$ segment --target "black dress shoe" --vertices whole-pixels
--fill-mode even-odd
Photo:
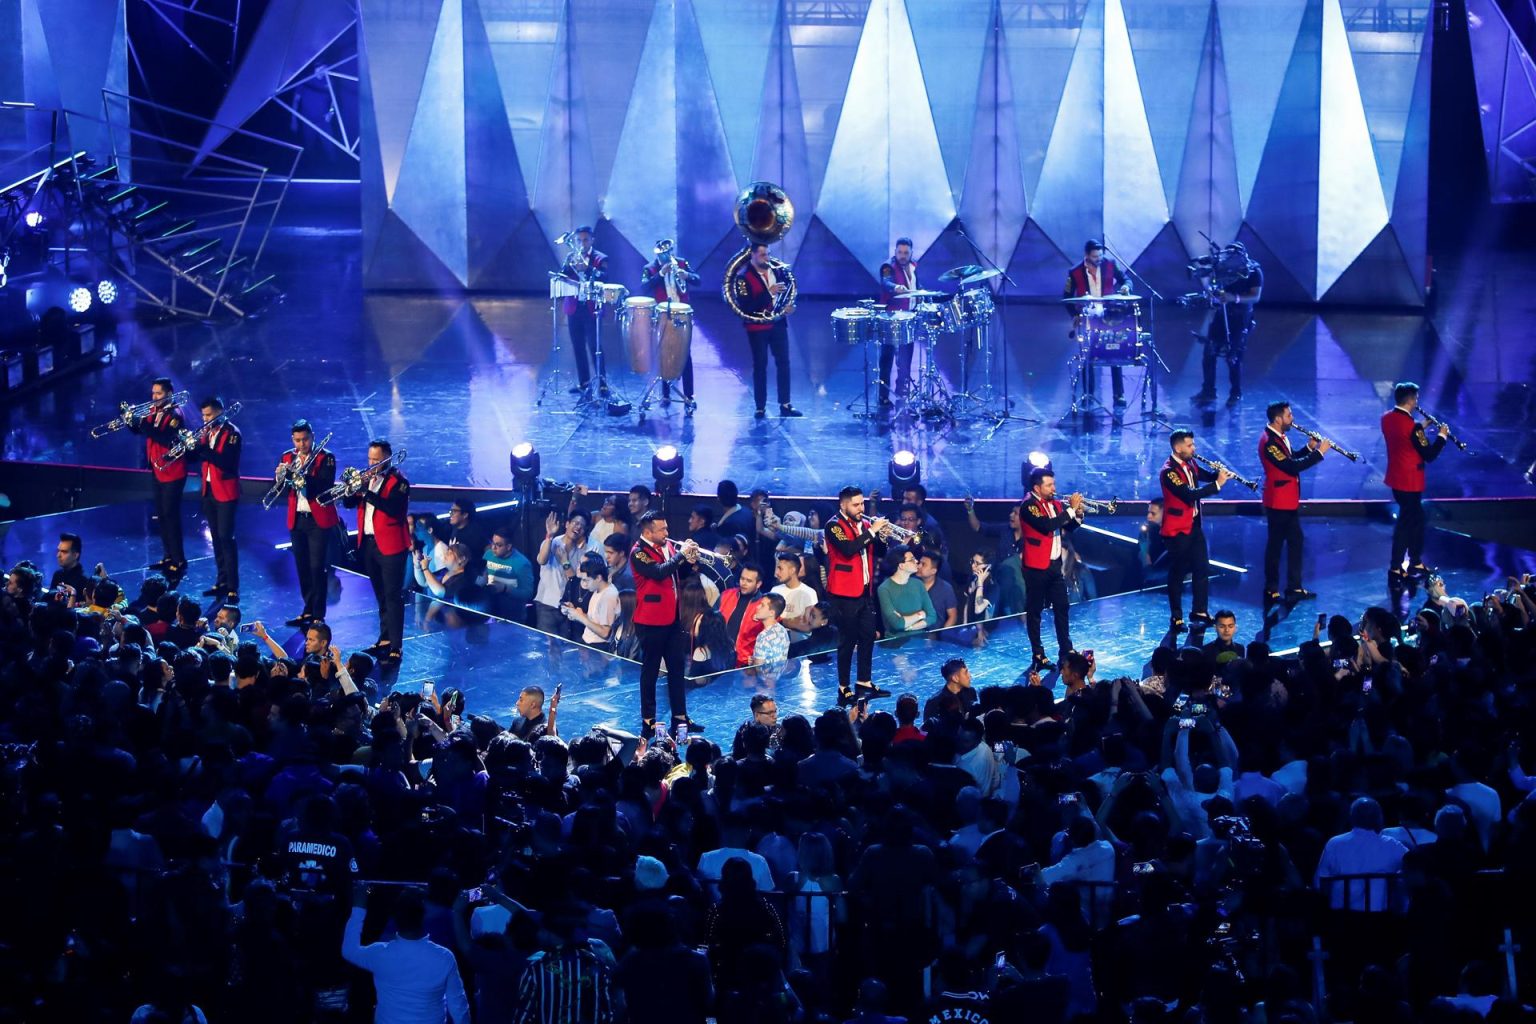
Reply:
[[[1034,656],[1031,663],[1031,671],[1047,672],[1056,669],[1056,664],[1051,661],[1043,654],[1039,654]]]
[[[215,585],[202,592],[202,596],[209,597],[219,597],[227,593],[227,588],[222,585]]]
[[[1421,562],[1409,566],[1406,572],[1408,576],[1426,577],[1438,573],[1438,569],[1427,565]]]
[[[1206,628],[1214,625],[1214,617],[1206,612],[1191,612],[1190,619],[1191,628]]]
[[[766,413],[764,408],[757,408],[754,414],[754,418],[760,420],[765,418]]]
[[[780,405],[780,414],[781,418],[794,418],[803,417],[804,413],[794,407],[790,404],[785,403]]]
[[[305,627],[313,620],[308,614],[295,617],[286,621],[285,625],[289,627]]]
[[[690,735],[701,733],[705,731],[705,726],[696,722],[690,718],[673,724],[673,728],[674,736],[676,732],[677,726],[686,724]]]
[[[684,402],[684,412],[686,417],[692,417],[697,409],[698,405],[697,401],[691,396],[686,396]]]
[[[1242,392],[1237,391],[1230,393],[1226,403],[1229,408],[1234,407],[1241,403],[1242,399]]]
[[[1186,631],[1187,627],[1184,619],[1177,617],[1171,617],[1169,626],[1170,632],[1177,634]]]
[[[884,698],[891,696],[891,691],[872,684],[865,684],[861,683],[856,685],[854,689],[855,699],[861,701]]]
[[[1124,395],[1116,395],[1113,399],[1113,407],[1117,409],[1123,409],[1127,407],[1128,403]]]
[[[586,384],[582,384],[568,388],[567,393],[572,395],[576,395],[580,394],[586,390],[587,386]]]
[[[1282,601],[1282,594],[1278,591],[1270,591],[1264,592],[1264,600],[1266,605],[1270,605],[1278,603]]]
[[[1191,396],[1190,401],[1196,403],[1212,403],[1216,401],[1217,395],[1214,390],[1202,390]]]
[[[1316,593],[1309,590],[1303,587],[1291,587],[1286,592],[1286,599],[1293,601],[1300,601],[1314,599],[1317,597]]]

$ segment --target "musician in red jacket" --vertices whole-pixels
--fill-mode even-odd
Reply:
[[[663,513],[654,509],[643,514],[639,521],[639,539],[631,549],[630,562],[635,582],[636,605],[632,618],[642,653],[640,684],[642,736],[651,736],[656,723],[656,683],[662,663],[666,664],[671,726],[687,722],[691,734],[702,728],[690,720],[686,709],[688,641],[679,621],[678,608],[682,580],[698,572],[698,546],[690,540],[679,547],[668,539],[669,525]]]
[[[386,667],[399,667],[402,654],[404,608],[403,591],[407,561],[411,548],[407,523],[410,483],[396,467],[375,474],[362,489],[344,498],[345,507],[357,509],[358,545],[363,567],[372,584],[379,610],[380,634],[373,647]],[[368,450],[369,468],[388,462],[393,453],[391,444],[382,438],[370,442]]]
[[[1196,449],[1193,430],[1179,429],[1170,434],[1171,454],[1160,474],[1164,508],[1160,530],[1168,555],[1168,596],[1171,615],[1170,630],[1176,633],[1185,628],[1182,612],[1183,581],[1186,573],[1192,576],[1193,608],[1190,618],[1192,624],[1204,628],[1215,622],[1208,612],[1209,557],[1200,504],[1200,499],[1215,495],[1231,477],[1225,467],[1214,472],[1197,464],[1194,459]]]
[[[1054,471],[1047,466],[1033,469],[1030,477],[1031,491],[1020,507],[1022,573],[1026,591],[1026,622],[1032,650],[1034,671],[1047,671],[1056,667],[1046,657],[1041,634],[1043,611],[1048,605],[1052,609],[1060,661],[1074,651],[1069,628],[1069,597],[1065,583],[1063,534],[1078,529],[1084,516],[1081,493],[1072,494],[1065,505],[1057,499]]]
[[[276,470],[276,479],[287,482],[287,523],[303,604],[301,614],[286,624],[306,629],[311,623],[325,620],[329,572],[329,540],[340,519],[334,506],[320,504],[315,500],[334,485],[336,473],[335,456],[327,450],[316,451],[313,427],[306,419],[298,419],[291,427],[292,449],[284,453]],[[293,478],[295,461],[303,467],[303,473]]]
[[[801,417],[803,413],[792,406],[790,396],[790,369],[786,315],[771,321],[746,320],[744,325],[752,351],[755,418],[762,419],[766,416],[767,360],[771,350],[776,366],[776,384],[781,418]],[[731,283],[737,305],[745,313],[768,314],[789,285],[782,278],[782,264],[777,267],[769,254],[769,246],[760,243],[752,245],[750,262]]]
[[[200,403],[204,432],[196,451],[202,462],[200,475],[203,512],[208,523],[215,555],[216,582],[203,596],[218,597],[228,604],[238,604],[239,578],[238,551],[235,536],[235,522],[240,492],[239,465],[242,448],[240,431],[230,421],[220,419],[224,411],[223,399],[210,395]]]
[[[1084,244],[1084,259],[1069,271],[1063,294],[1064,298],[1085,297],[1109,297],[1122,287],[1123,282],[1115,263],[1105,257],[1102,242],[1091,239]],[[1113,404],[1116,409],[1126,406],[1124,394],[1123,367],[1114,364],[1111,368]],[[1095,390],[1095,373],[1090,370],[1084,382],[1085,394],[1092,395]],[[1069,312],[1075,317],[1082,312],[1075,303],[1069,305]],[[1083,344],[1087,344],[1087,339],[1076,339]]]
[[[1422,505],[1426,464],[1437,458],[1452,435],[1442,426],[1432,441],[1428,434],[1429,420],[1416,421],[1414,415],[1419,399],[1419,386],[1411,381],[1396,384],[1394,391],[1395,406],[1381,417],[1381,429],[1387,448],[1387,468],[1385,480],[1398,506],[1398,514],[1393,532],[1388,582],[1399,585],[1406,583],[1409,575],[1429,575],[1433,570],[1424,564],[1422,555],[1425,533],[1425,518]],[[1403,568],[1405,555],[1409,563],[1407,570]]]
[[[676,255],[675,244],[672,239],[663,239],[655,246],[653,259],[642,271],[641,288],[650,291],[657,304],[665,302],[690,304],[688,285],[699,280],[699,275],[692,271],[688,260]],[[682,370],[682,381],[684,393],[685,413],[690,416],[698,408],[694,395],[694,370],[690,349]],[[662,405],[670,401],[671,381],[662,380]]]
[[[160,463],[168,450],[178,442],[180,432],[186,425],[182,412],[171,400],[174,393],[173,383],[169,377],[159,377],[151,383],[151,399],[157,406],[145,416],[128,421],[128,429],[144,437],[146,461],[151,471],[153,482],[153,499],[162,545],[163,558],[149,567],[176,576],[184,575],[187,565],[184,549],[182,523],[182,499],[189,470],[186,459],[178,459],[160,468]]]
[[[909,311],[915,308],[915,300],[902,297],[906,293],[918,290],[917,276],[918,264],[911,259],[913,244],[911,238],[903,237],[896,240],[891,261],[880,266],[881,300],[887,311]],[[897,395],[904,394],[910,380],[915,344],[911,342],[901,345],[898,364],[897,346],[882,341],[879,358],[879,404],[884,407],[892,405],[890,394],[893,365],[896,373],[895,382]]]
[[[838,639],[837,660],[839,703],[846,704],[890,695],[888,691],[876,686],[872,680],[872,656],[879,625],[874,546],[888,523],[884,518],[865,519],[865,495],[857,486],[846,486],[839,492],[839,512],[824,528],[828,564],[826,586],[829,619],[836,629]],[[850,686],[850,674],[857,655],[857,683]]]
[[[592,295],[564,297],[561,307],[567,319],[568,331],[578,371],[579,387],[572,391],[585,390],[589,385],[592,373],[589,357],[595,360],[600,393],[606,395],[608,391],[602,354],[597,348],[596,321],[601,311],[601,300]],[[560,274],[569,280],[594,287],[606,278],[608,256],[593,247],[593,228],[584,225],[575,230],[577,246],[564,260]]]
[[[1311,440],[1299,453],[1292,450],[1287,434],[1295,422],[1289,401],[1279,400],[1270,403],[1266,408],[1267,424],[1259,439],[1259,454],[1265,475],[1262,501],[1268,529],[1264,563],[1264,593],[1266,605],[1281,601],[1278,580],[1281,548],[1287,551],[1287,599],[1295,601],[1313,598],[1317,595],[1302,586],[1303,538],[1299,509],[1299,477],[1303,471],[1319,463],[1332,446],[1330,441]]]

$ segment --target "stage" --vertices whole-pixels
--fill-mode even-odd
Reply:
[[[883,416],[863,420],[863,350],[834,342],[828,313],[865,296],[803,297],[790,321],[793,402],[807,414],[796,421],[776,417],[754,420],[749,349],[743,332],[709,280],[697,287],[694,344],[699,410],[689,419],[679,402],[617,417],[578,409],[563,389],[537,400],[552,368],[550,305],[544,297],[361,292],[355,231],[292,228],[274,234],[270,259],[279,268],[287,300],[242,323],[119,324],[116,361],[68,386],[1,409],[7,459],[121,467],[142,465],[142,444],[125,432],[92,441],[89,430],[113,416],[120,401],[146,399],[151,378],[167,374],[197,399],[212,392],[244,406],[237,420],[245,436],[244,476],[264,477],[289,445],[289,423],[302,416],[329,433],[342,465],[360,465],[368,438],[383,436],[410,452],[405,471],[414,483],[509,488],[508,449],[526,439],[540,451],[545,476],[614,492],[650,479],[650,456],[659,445],[676,444],[685,456],[684,491],[712,493],[721,478],[783,494],[830,496],[847,483],[883,488],[890,454],[908,447],[922,460],[924,482],[935,497],[1018,497],[1020,462],[1034,449],[1051,455],[1061,487],[1104,499],[1153,497],[1171,423],[1195,427],[1201,449],[1255,478],[1264,403],[1280,395],[1293,402],[1297,420],[1362,453],[1358,465],[1333,455],[1303,482],[1307,498],[1389,501],[1378,421],[1397,379],[1419,380],[1425,406],[1452,422],[1472,454],[1448,451],[1428,474],[1430,497],[1529,495],[1524,472],[1535,456],[1531,347],[1508,305],[1475,293],[1448,319],[1408,312],[1260,307],[1246,362],[1244,402],[1228,409],[1225,365],[1218,367],[1220,406],[1200,411],[1188,399],[1201,385],[1197,313],[1168,302],[1151,309],[1160,359],[1157,408],[1139,400],[1142,369],[1127,368],[1127,421],[1071,415],[1069,316],[1049,295],[1011,300],[994,319],[993,386],[1011,400],[1011,418],[972,416],[955,422]],[[954,391],[985,383],[985,368],[961,335],[943,335],[936,363]],[[612,319],[602,326],[612,384],[637,408],[648,380],[631,373]],[[573,370],[561,317],[560,370]]]
[[[517,624],[419,596],[408,601],[402,667],[381,679],[382,686],[412,692],[431,679],[440,693],[452,687],[465,691],[469,711],[508,720],[522,686],[534,682],[550,693],[562,683],[561,734],[576,737],[599,725],[633,729],[638,723],[638,665]],[[1390,598],[1382,568],[1391,529],[1387,525],[1319,520],[1308,521],[1308,583],[1320,596],[1264,618],[1258,579],[1241,569],[1262,549],[1263,525],[1257,520],[1233,518],[1210,526],[1212,558],[1239,568],[1214,575],[1210,610],[1231,609],[1238,616],[1238,640],[1266,639],[1275,653],[1288,653],[1312,636],[1317,613],[1342,614],[1355,621],[1367,606],[1380,605],[1410,615],[1425,600],[1421,591]],[[910,691],[925,699],[941,686],[940,666],[953,656],[966,659],[978,687],[1025,682],[1030,651],[1020,616],[988,622],[983,631],[961,626],[917,638],[883,641],[876,648],[875,679],[896,695]],[[25,557],[52,573],[57,534],[69,530],[85,538],[84,565],[101,562],[132,597],[159,545],[143,504],[94,508],[0,525],[0,560],[8,566]],[[747,699],[756,692],[773,693],[783,714],[814,715],[836,703],[835,665],[823,657],[792,658],[779,672],[733,671],[694,681],[688,709],[717,743],[728,744],[735,725],[747,717]],[[1166,593],[1160,588],[1101,596],[1072,607],[1072,635],[1078,648],[1095,650],[1098,679],[1141,678],[1153,648],[1169,642]],[[244,622],[263,621],[291,654],[302,649],[301,634],[277,625],[298,610],[295,573],[278,512],[264,516],[243,510],[239,526]],[[1425,557],[1441,567],[1450,594],[1473,602],[1504,583],[1504,575],[1536,571],[1536,553],[1431,529]],[[377,613],[368,580],[342,564],[332,585],[329,620],[337,644],[349,652],[377,636]],[[197,593],[212,579],[212,550],[189,501],[185,506],[190,567],[186,590]],[[1119,516],[1093,524],[1132,543],[1137,517]],[[1178,646],[1215,639],[1213,633],[1178,636]],[[1043,633],[1054,657],[1053,628],[1048,614]],[[876,709],[892,710],[895,700],[877,702]],[[1045,680],[1061,692],[1054,674]]]

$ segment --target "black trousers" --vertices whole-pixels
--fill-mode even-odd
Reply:
[[[1185,574],[1192,575],[1193,613],[1208,613],[1209,558],[1206,538],[1203,533],[1202,517],[1196,516],[1190,533],[1165,538],[1168,555],[1168,594],[1170,610],[1173,617],[1182,619],[1182,602]]]
[[[183,539],[183,526],[181,518],[183,494],[185,489],[185,479],[168,482],[154,481],[153,499],[164,556],[167,561],[181,563],[186,562]]]
[[[883,403],[889,401],[891,388],[894,383],[898,396],[903,393],[911,379],[915,344],[910,343],[899,346],[900,363],[897,363],[897,346],[888,344],[880,345],[879,368],[879,400]],[[896,375],[893,383],[892,373],[893,365],[896,370]]]
[[[382,554],[378,549],[376,541],[372,536],[364,536],[362,551],[363,568],[372,584],[379,610],[379,638],[390,642],[389,652],[397,652],[402,650],[404,610],[403,591],[408,552],[391,555]]]
[[[1026,595],[1026,622],[1033,655],[1041,658],[1045,653],[1041,633],[1043,610],[1048,607],[1052,609],[1059,654],[1073,650],[1069,625],[1069,598],[1060,559],[1055,559],[1047,569],[1024,568],[1023,573]]]
[[[1216,364],[1219,357],[1214,344],[1208,342],[1205,346],[1202,361],[1202,392],[1214,394],[1216,390]],[[1242,358],[1240,353],[1234,357],[1230,352],[1226,357],[1228,369],[1229,394],[1242,393],[1241,374]]]
[[[1118,400],[1124,398],[1124,379],[1123,366],[1112,364],[1110,368],[1113,399]],[[1098,364],[1093,364],[1085,367],[1084,372],[1084,393],[1090,396],[1096,394],[1098,371]]]
[[[641,717],[644,722],[656,721],[656,686],[661,666],[665,663],[667,674],[667,687],[671,721],[677,723],[687,719],[686,697],[687,691],[686,671],[688,646],[683,630],[676,625],[658,626],[635,624],[636,635],[642,652],[640,683]]]
[[[690,352],[684,365],[681,376],[684,397],[691,401],[694,397],[694,368]],[[662,391],[664,399],[670,397],[670,381],[662,380]]]
[[[776,365],[776,382],[778,401],[781,406],[790,404],[790,373],[787,326],[783,319],[774,322],[767,330],[748,330],[748,338],[750,343],[753,363],[753,382],[755,405],[757,409],[765,409],[767,389],[767,363],[770,349]]]
[[[851,689],[850,671],[857,657],[857,682],[872,682],[872,656],[878,628],[878,615],[874,599],[868,595],[855,598],[827,595],[828,616],[837,633],[837,662],[838,684],[841,690]]]
[[[217,501],[209,494],[203,494],[202,509],[210,530],[214,552],[217,576],[214,586],[228,592],[236,592],[240,589],[239,580],[238,552],[235,537],[235,524],[238,501]]]
[[[294,557],[303,605],[302,614],[319,619],[325,618],[329,577],[328,545],[331,531],[318,526],[311,514],[300,512],[296,514],[295,525],[290,531],[291,550]]]
[[[1302,565],[1304,540],[1301,526],[1299,510],[1265,509],[1268,531],[1264,560],[1264,589],[1266,593],[1277,592],[1281,552],[1282,547],[1286,549],[1286,577],[1288,590],[1302,587]]]
[[[590,311],[583,309],[567,317],[569,335],[578,372],[579,383],[585,387],[591,379],[591,361],[595,356],[600,383],[606,381],[602,365],[601,354],[596,352],[596,319]]]
[[[1422,492],[1399,491],[1395,489],[1391,492],[1398,506],[1398,514],[1393,531],[1390,568],[1401,569],[1405,554],[1411,564],[1422,564],[1426,518],[1424,513]]]

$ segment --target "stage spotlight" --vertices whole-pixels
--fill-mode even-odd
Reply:
[[[921,483],[921,465],[914,453],[908,450],[902,450],[895,453],[888,465],[888,480],[894,493],[899,495],[901,490]]]
[[[44,220],[44,215],[39,210],[31,210],[26,213],[24,217],[24,223],[29,228],[35,229],[40,227]]]
[[[75,285],[70,288],[68,296],[68,303],[70,311],[78,314],[88,312],[93,302],[91,289],[83,285]]]
[[[652,461],[652,472],[656,490],[664,494],[675,493],[679,488],[684,469],[684,460],[677,448],[672,445],[663,445],[655,451]]]
[[[112,280],[103,279],[96,285],[96,297],[103,305],[111,305],[116,301],[119,295],[118,287]]]
[[[1032,488],[1031,478],[1036,469],[1053,469],[1049,456],[1043,452],[1036,450],[1030,452],[1021,466],[1021,482],[1026,492]]]
[[[530,442],[524,441],[513,446],[510,453],[510,466],[514,484],[522,489],[537,486],[541,469],[541,457]]]

